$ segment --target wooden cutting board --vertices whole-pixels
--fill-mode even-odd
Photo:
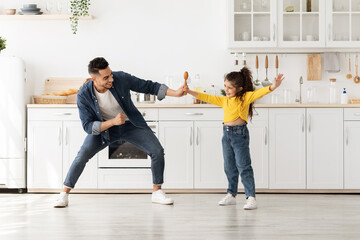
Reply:
[[[58,92],[64,91],[70,89],[79,89],[83,84],[86,80],[86,78],[47,78],[45,81],[44,90],[44,94],[48,94]],[[67,101],[66,103],[72,104],[76,103],[77,98],[76,96],[78,95],[74,94],[67,97]]]
[[[322,75],[321,56],[320,54],[308,54],[307,57],[307,80],[321,80],[322,76],[320,75]]]

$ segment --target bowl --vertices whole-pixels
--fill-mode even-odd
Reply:
[[[33,8],[37,8],[37,4],[23,4],[23,8],[27,8],[32,9]]]
[[[15,15],[16,11],[16,9],[5,9],[5,14],[8,15]]]
[[[289,38],[290,41],[299,41],[300,39],[298,35],[291,35]]]

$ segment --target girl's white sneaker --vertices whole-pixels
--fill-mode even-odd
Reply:
[[[246,203],[243,208],[246,210],[252,210],[257,208],[257,206],[256,199],[253,197],[251,196],[250,195],[246,201]]]
[[[58,197],[54,203],[54,207],[57,208],[63,208],[68,206],[68,198],[69,194],[65,192],[61,192],[58,196]]]
[[[172,205],[174,202],[171,198],[167,197],[163,191],[162,190],[158,190],[152,193],[152,203],[156,203],[166,205]]]
[[[225,197],[218,202],[219,205],[222,206],[231,205],[235,205],[236,203],[236,199],[232,194],[228,193]]]

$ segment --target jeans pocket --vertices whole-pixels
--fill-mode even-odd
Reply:
[[[244,128],[237,128],[235,131],[235,133],[237,136],[244,137],[245,135],[245,133]]]

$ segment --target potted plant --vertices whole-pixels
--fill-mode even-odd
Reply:
[[[4,49],[6,48],[6,39],[1,37],[0,38],[0,52]]]
[[[88,16],[89,14],[88,12],[90,4],[90,0],[70,0],[70,8],[72,16],[70,17],[72,32],[73,30],[73,34],[76,34],[78,29],[78,21],[80,16]]]

